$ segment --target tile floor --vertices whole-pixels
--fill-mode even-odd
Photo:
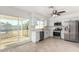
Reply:
[[[31,42],[23,44],[23,45],[18,46],[14,47],[4,50],[2,51],[5,52],[79,52],[79,43],[70,42],[68,41],[64,41],[63,39],[59,39],[49,38],[50,39],[46,39],[40,42],[35,44]]]

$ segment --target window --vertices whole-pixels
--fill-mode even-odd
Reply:
[[[46,27],[47,25],[47,20],[42,20],[35,18],[33,18],[32,21],[32,29],[41,29]]]
[[[38,20],[37,23],[36,28],[38,29],[39,28],[43,28],[44,26],[44,22],[42,20]]]

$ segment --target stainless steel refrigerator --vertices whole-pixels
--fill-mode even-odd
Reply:
[[[77,21],[66,21],[65,24],[66,24],[65,29],[64,36],[64,40],[72,41],[75,42],[79,42],[79,21],[75,20]]]

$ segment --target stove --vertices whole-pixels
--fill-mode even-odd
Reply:
[[[53,37],[60,37],[61,39],[61,32],[62,28],[55,28],[53,31]]]

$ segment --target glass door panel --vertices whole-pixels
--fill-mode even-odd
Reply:
[[[21,22],[23,22],[22,26],[24,27],[22,29],[23,33],[22,31],[23,37],[28,37],[29,25],[29,19],[24,20]]]
[[[28,31],[29,33],[29,19],[19,19],[19,28],[20,26],[19,31],[19,39],[20,41],[23,40],[29,41],[28,37],[29,39]]]
[[[10,19],[4,18],[2,19],[0,19],[0,46],[3,47],[9,44],[11,44],[15,42],[16,42],[18,34],[18,30],[17,32],[18,26],[18,20],[14,19]]]

